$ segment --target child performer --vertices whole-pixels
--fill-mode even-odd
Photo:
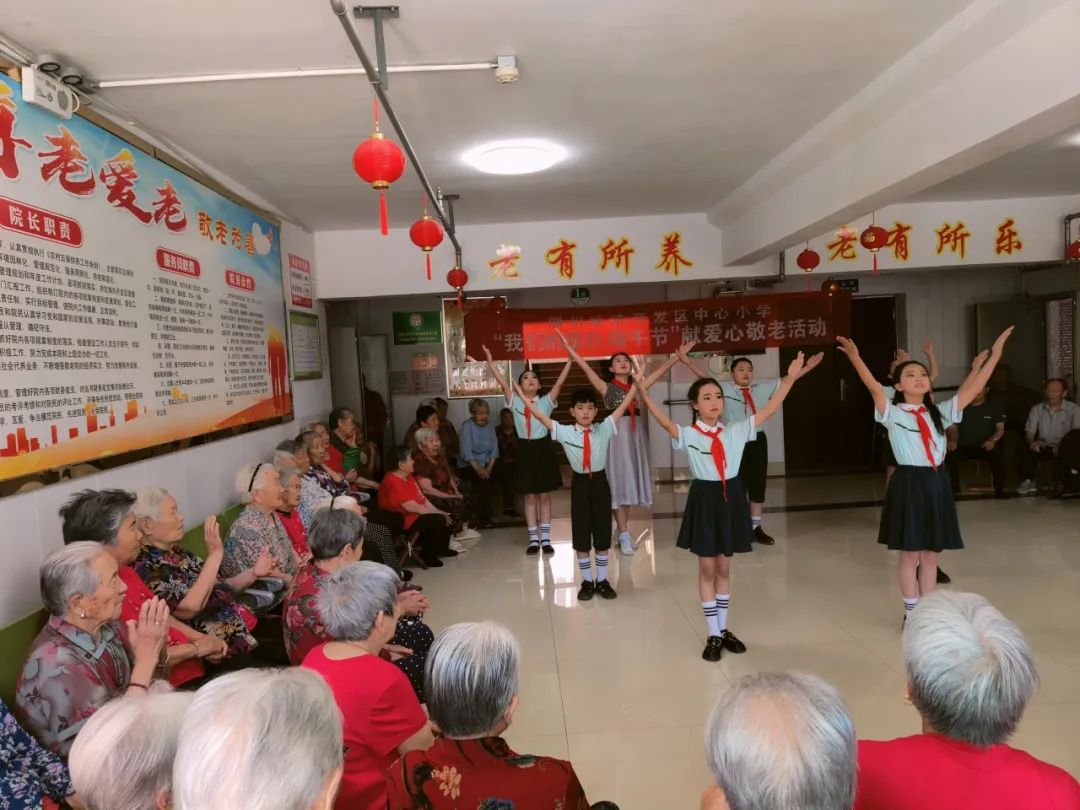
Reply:
[[[542,550],[545,555],[555,554],[550,540],[551,506],[550,493],[561,486],[561,475],[545,421],[536,420],[526,404],[534,402],[547,418],[556,406],[559,393],[570,371],[572,361],[568,359],[555,383],[546,395],[540,396],[540,380],[535,371],[528,367],[519,375],[515,393],[507,379],[503,377],[494,363],[489,348],[482,346],[488,367],[502,389],[508,406],[511,410],[519,440],[515,462],[515,483],[518,494],[522,495],[529,538],[527,555],[535,555]]]
[[[880,385],[859,355],[857,347],[848,338],[838,337],[839,347],[848,357],[874,399],[876,420],[885,425],[898,465],[886,491],[877,542],[900,552],[898,578],[905,609],[904,623],[921,596],[932,592],[936,584],[938,556],[942,550],[963,548],[949,476],[943,463],[946,453],[945,429],[961,420],[963,409],[985,388],[1012,331],[1011,326],[997,338],[990,352],[982,352],[972,365],[972,371],[957,390],[956,395],[945,403],[934,404],[928,369],[917,361],[906,361],[895,369],[895,394],[890,402],[888,390]]]
[[[772,380],[754,383],[754,365],[747,357],[737,357],[731,365],[731,381],[720,382],[725,401],[721,420],[726,428],[757,413],[758,404],[771,400],[778,388],[780,381]],[[737,475],[748,493],[753,539],[762,545],[772,545],[776,542],[762,527],[763,508],[765,500],[768,460],[767,436],[759,427],[752,436],[743,453]],[[823,353],[818,353],[810,358],[800,372],[800,377],[812,371],[823,360]],[[681,360],[702,379],[711,379],[710,375],[705,374],[692,365],[685,352],[680,350]]]
[[[722,388],[716,380],[709,378],[698,379],[691,385],[688,395],[695,417],[694,425],[681,427],[673,423],[646,393],[639,390],[639,397],[656,420],[671,435],[673,447],[687,451],[692,480],[677,543],[678,547],[687,549],[698,556],[698,580],[699,592],[708,627],[708,639],[701,657],[708,662],[720,660],[724,648],[733,653],[744,653],[747,647],[727,629],[727,616],[730,605],[730,567],[732,554],[752,552],[752,531],[747,497],[738,473],[744,450],[753,440],[756,430],[776,412],[794,383],[805,372],[804,358],[801,351],[792,362],[785,377],[779,381],[773,396],[746,419],[724,426],[721,421],[726,405]]]
[[[598,593],[604,599],[614,599],[618,596],[607,579],[608,552],[611,546],[611,491],[605,471],[609,444],[618,431],[617,423],[635,399],[634,388],[600,425],[594,424],[599,407],[596,394],[587,388],[573,392],[570,414],[576,424],[554,423],[536,402],[528,402],[531,412],[551,433],[552,439],[561,443],[573,472],[571,487],[571,508],[572,542],[583,577],[578,599],[585,602]],[[596,573],[594,584],[591,553],[595,549]],[[522,396],[520,387],[515,390]]]
[[[612,494],[611,509],[614,515],[621,553],[629,557],[635,550],[628,528],[629,513],[632,506],[652,507],[653,485],[648,453],[647,419],[639,420],[637,403],[632,403],[611,442],[607,462],[607,472]],[[602,398],[603,406],[611,411],[617,408],[632,388],[631,376],[634,371],[634,365],[629,355],[623,352],[615,353],[608,362],[607,380],[600,377],[571,346],[561,331],[556,330],[570,357],[579,365]],[[678,352],[644,379],[642,384],[646,391],[695,346],[693,342],[682,345]]]

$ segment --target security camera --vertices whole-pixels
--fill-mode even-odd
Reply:
[[[510,83],[517,81],[520,75],[515,56],[498,56],[495,71],[495,78],[497,82],[501,84]]]
[[[62,68],[62,64],[58,57],[47,54],[43,54],[38,57],[37,64],[37,68],[43,72],[54,76],[60,73]]]
[[[79,88],[85,83],[85,77],[77,68],[69,66],[62,69],[59,76],[61,82],[69,86]]]

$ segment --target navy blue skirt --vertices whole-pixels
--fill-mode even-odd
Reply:
[[[515,491],[520,495],[547,493],[561,488],[562,479],[555,451],[555,442],[549,436],[530,440],[519,437],[514,467],[515,477]]]
[[[691,484],[676,545],[702,557],[731,556],[736,553],[746,553],[752,551],[752,529],[747,494],[740,478],[736,477],[727,481],[725,500],[723,484],[717,481],[693,480]]]
[[[955,504],[951,489],[950,477],[944,466],[937,468],[901,465],[896,468],[886,492],[879,530],[878,543],[885,545],[891,550],[938,552],[963,548]]]

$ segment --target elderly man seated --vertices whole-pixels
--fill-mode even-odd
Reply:
[[[903,636],[909,699],[921,717],[923,733],[893,741],[860,741],[857,810],[954,810],[959,807],[992,810],[1080,808],[1080,783],[1066,772],[1007,745],[1037,687],[1034,657],[1020,630],[980,595],[939,591],[924,597],[909,615]]]
[[[261,462],[242,467],[235,476],[236,494],[245,507],[231,527],[224,548],[224,554],[220,569],[221,576],[230,580],[241,578],[251,582],[235,583],[240,587],[248,587],[261,576],[270,576],[290,583],[297,572],[299,562],[287,534],[275,512],[281,504],[283,492],[278,471],[271,463]]]
[[[427,705],[431,718],[441,735],[430,748],[406,753],[390,767],[389,810],[454,810],[458,808],[512,807],[575,810],[586,810],[590,806],[571,763],[563,760],[515,753],[501,736],[508,729],[519,706],[519,646],[508,629],[493,622],[453,624],[438,635],[429,655],[427,671]]]
[[[720,698],[706,727],[706,756],[717,782],[702,797],[702,810],[773,810],[803,808],[810,810],[851,810],[856,785],[856,739],[853,723],[837,690],[814,676],[791,672],[764,672],[739,678]]]
[[[1023,480],[1017,490],[1020,495],[1032,494],[1038,491],[1036,480],[1039,462],[1047,461],[1053,465],[1056,485],[1060,485],[1070,470],[1059,451],[1063,441],[1072,432],[1080,429],[1080,406],[1066,399],[1068,392],[1065,381],[1054,378],[1045,383],[1045,400],[1031,408],[1025,427],[1026,451],[1021,458],[1020,476]]]
[[[313,520],[310,541],[312,558],[299,573],[286,598],[284,613],[284,640],[291,664],[299,665],[313,648],[331,639],[320,617],[317,602],[320,585],[334,573],[359,559],[364,540],[361,531],[363,519],[350,510],[335,508],[319,511]],[[395,635],[383,654],[408,677],[419,699],[423,701],[424,666],[434,633],[423,623],[422,616],[429,606],[428,600],[418,590],[405,586],[399,596],[400,617]]]
[[[171,794],[172,772],[182,719],[195,694],[189,692],[161,692],[114,700],[94,714],[79,733],[71,750],[69,763],[73,783],[87,810],[155,810],[168,807]]]
[[[262,810],[332,810],[341,778],[343,758],[342,720],[332,694],[320,677],[298,667],[278,670],[244,670],[219,677],[201,688],[184,717],[174,766],[171,810],[237,810],[256,807]]]

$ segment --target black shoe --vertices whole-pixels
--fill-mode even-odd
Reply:
[[[709,636],[704,650],[701,657],[706,661],[715,662],[721,659],[723,648],[723,638],[720,636]]]
[[[403,582],[410,582],[414,576],[412,571],[408,569],[402,569],[398,571],[398,573]]]
[[[607,579],[598,581],[595,585],[595,592],[603,598],[609,600],[617,598],[617,594]]]
[[[446,551],[440,552],[438,556],[445,558],[452,558],[458,556],[460,553],[452,549],[447,549]]]
[[[746,653],[746,646],[729,631],[725,630],[721,636],[723,648],[730,652],[736,654]]]
[[[579,590],[577,597],[579,601],[587,601],[592,599],[596,590],[595,584],[591,581],[585,580],[582,584]]]
[[[550,542],[542,544],[541,549],[545,556],[551,556],[555,554],[555,551],[553,547]]]
[[[526,550],[526,554],[531,556],[536,555],[540,552],[540,548],[539,544],[534,544],[530,543]]]
[[[443,567],[444,563],[437,557],[432,555],[432,556],[423,558],[424,564],[431,568]]]
[[[938,566],[936,574],[936,582],[939,584],[948,584],[952,582],[951,577],[947,574]]]
[[[754,529],[754,541],[763,545],[775,545],[775,539],[766,533],[760,525]]]

